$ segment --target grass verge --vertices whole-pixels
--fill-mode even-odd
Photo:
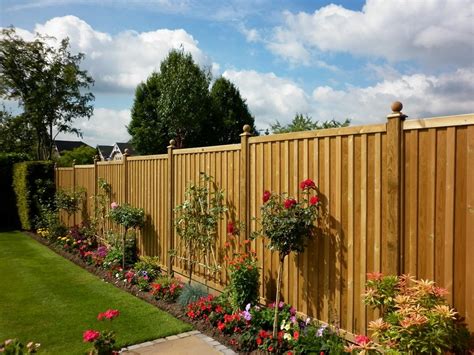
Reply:
[[[17,338],[23,341],[32,341],[41,343],[40,353],[61,354],[83,354],[91,345],[82,342],[82,332],[87,329],[113,329],[117,335],[117,345],[121,347],[191,330],[190,326],[153,306],[103,281],[20,232],[0,232],[0,341],[10,338]],[[112,322],[98,322],[96,318],[97,314],[111,308],[120,310],[121,315]]]

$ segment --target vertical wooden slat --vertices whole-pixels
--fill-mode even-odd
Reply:
[[[360,201],[361,206],[360,211],[360,259],[356,262],[360,262],[359,275],[360,289],[362,292],[365,288],[365,284],[367,268],[367,260],[366,256],[367,250],[367,135],[362,135],[361,140],[361,178]],[[360,307],[359,311],[360,319],[359,317],[361,330],[365,333],[366,319],[366,308],[364,303],[360,301]]]
[[[466,305],[465,314],[466,322],[472,331],[474,324],[474,259],[472,255],[474,251],[474,188],[472,182],[474,175],[474,126],[469,126],[467,129],[467,155],[467,161],[466,166],[465,181],[471,181],[471,183],[467,183],[466,190],[466,205],[464,210],[466,222],[466,237],[465,258],[466,262],[465,269],[465,299]]]
[[[456,130],[453,126],[447,129],[446,150],[446,184],[445,189],[446,195],[444,203],[445,205],[444,244],[444,286],[448,291],[447,300],[451,305],[453,301],[453,268],[454,232],[454,215],[455,211],[454,207],[455,177],[455,167],[456,161],[455,157],[456,137]]]
[[[347,245],[348,251],[347,264],[347,292],[348,296],[347,313],[347,323],[348,331],[353,332],[354,330],[354,252],[354,197],[354,138],[352,135],[348,137],[348,195],[347,202],[348,216]]]

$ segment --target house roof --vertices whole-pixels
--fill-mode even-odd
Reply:
[[[125,152],[125,149],[129,149],[128,150],[129,155],[134,155],[135,153],[133,147],[130,143],[121,143],[117,142],[116,145],[117,145],[119,149],[122,154]]]
[[[103,157],[103,158],[107,158],[111,156],[110,155],[113,149],[113,146],[109,145],[97,145],[97,148],[99,152]]]
[[[83,146],[90,146],[85,143],[81,141],[75,141],[59,140],[55,140],[54,142],[57,150],[59,154],[61,154],[65,151],[70,151],[76,148]]]

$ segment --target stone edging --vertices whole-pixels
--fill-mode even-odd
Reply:
[[[228,355],[232,355],[237,354],[232,349],[228,348],[220,343],[214,339],[196,330],[186,332],[175,335],[170,336],[163,338],[157,339],[153,341],[149,341],[139,344],[129,346],[124,348],[120,350],[120,353],[131,350],[136,350],[141,348],[150,346],[168,341],[175,340],[191,336],[194,336],[201,339],[207,343],[211,347],[218,351],[222,354]]]

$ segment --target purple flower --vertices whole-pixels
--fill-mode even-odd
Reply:
[[[284,307],[284,302],[282,301],[280,301],[279,305],[278,305],[280,309]]]
[[[104,257],[107,255],[107,251],[108,253],[107,247],[103,246],[99,246],[97,249],[97,255],[100,257]]]
[[[250,311],[251,305],[250,303],[246,305],[245,311],[242,312],[242,316],[243,316],[245,320],[250,321],[252,318],[252,316],[249,311]]]
[[[294,325],[296,322],[296,317],[295,316],[291,316],[290,319],[290,320]]]
[[[294,316],[296,313],[296,309],[293,307],[291,307],[289,311],[290,313],[290,314]]]
[[[317,334],[318,337],[322,337],[323,335],[324,330],[327,328],[327,325],[323,325],[318,329]]]

